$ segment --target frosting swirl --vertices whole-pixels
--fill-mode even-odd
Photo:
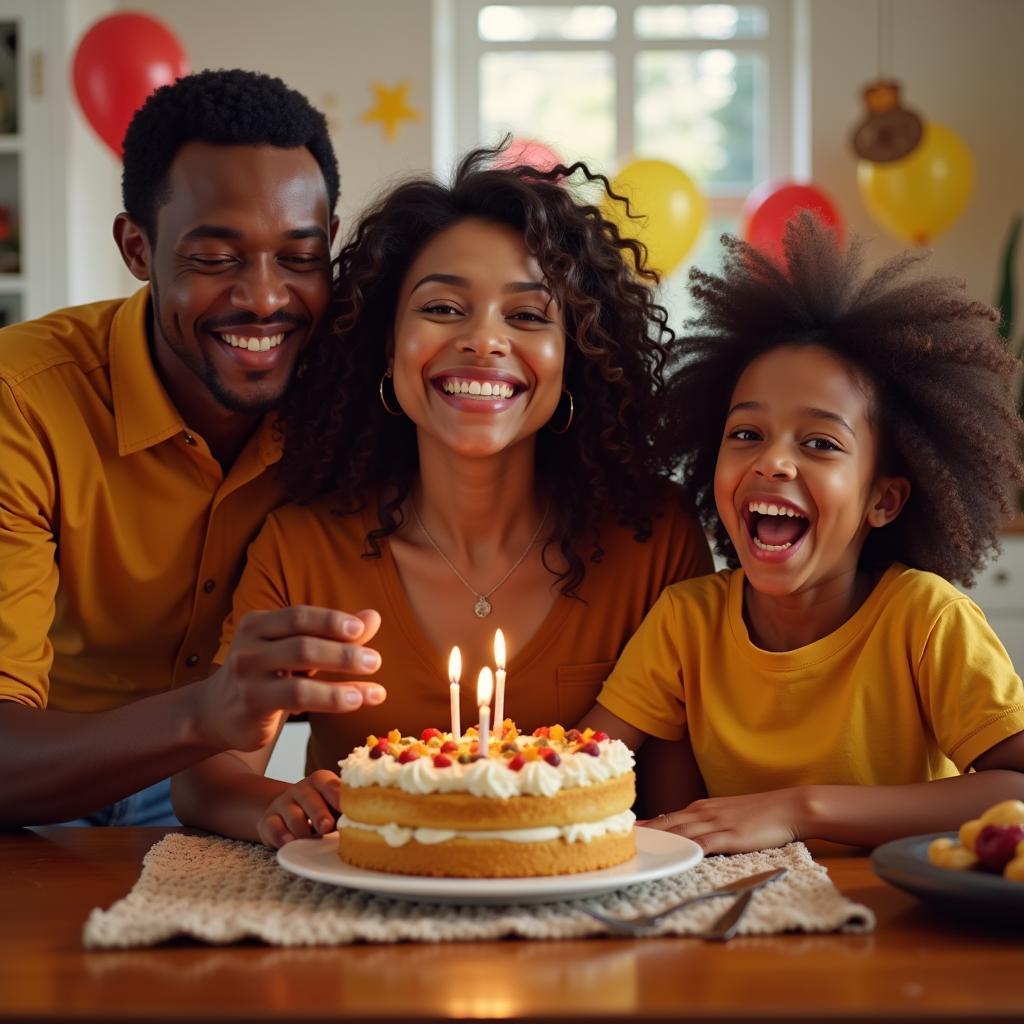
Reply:
[[[395,787],[411,794],[422,795],[438,792],[468,792],[476,796],[501,799],[522,795],[551,797],[560,790],[593,785],[628,773],[635,766],[634,754],[621,741],[605,738],[580,745],[545,743],[544,747],[555,747],[558,756],[549,760],[537,752],[544,750],[534,736],[518,736],[506,742],[502,755],[463,761],[448,757],[448,765],[435,766],[433,756],[417,756],[401,764],[391,753],[373,755],[369,746],[359,746],[339,763],[344,784],[354,789],[372,786]],[[580,747],[596,748],[596,754]],[[417,742],[409,738],[407,746]]]

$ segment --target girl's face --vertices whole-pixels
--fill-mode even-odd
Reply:
[[[716,506],[752,588],[772,596],[796,594],[854,571],[869,530],[890,522],[898,513],[910,489],[905,480],[877,475],[879,438],[871,417],[871,395],[847,365],[821,346],[785,346],[762,355],[747,367],[734,388],[716,466],[715,491]]]
[[[518,230],[480,219],[466,219],[432,237],[415,259],[401,286],[394,328],[393,370],[395,392],[403,410],[416,423],[422,442],[426,434],[458,454],[479,457],[499,452],[533,437],[552,417],[561,396],[565,355],[563,316]]]

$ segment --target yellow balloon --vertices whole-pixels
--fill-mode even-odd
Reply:
[[[706,218],[707,211],[704,197],[688,174],[674,165],[663,160],[639,159],[627,163],[611,182],[613,191],[629,199],[632,218],[626,215],[624,203],[604,199],[602,211],[606,217],[616,223],[623,236],[636,239],[647,247],[649,265],[663,274],[668,274],[678,266],[697,240]]]
[[[870,213],[881,226],[897,237],[916,245],[928,244],[958,218],[966,206],[973,190],[974,170],[971,153],[958,135],[942,124],[926,123],[921,143],[907,156],[894,162],[878,163],[861,160],[858,165],[858,183],[862,197]]]

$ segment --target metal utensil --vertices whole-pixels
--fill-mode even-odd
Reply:
[[[734,936],[745,913],[751,902],[756,889],[749,889],[737,898],[731,906],[703,932],[699,933],[701,938],[711,941],[727,941]]]
[[[631,935],[640,933],[653,927],[667,916],[684,907],[719,896],[739,896],[735,904],[702,935],[708,939],[727,939],[734,933],[738,921],[756,890],[785,875],[787,868],[781,867],[736,880],[711,891],[690,897],[653,914],[638,915],[630,918],[617,917],[583,904],[578,905],[578,909],[615,931]],[[734,911],[737,915],[735,921],[731,920]]]

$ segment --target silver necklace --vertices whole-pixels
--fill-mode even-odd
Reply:
[[[505,583],[522,563],[536,542],[546,522],[550,506],[546,507],[541,520],[527,546],[512,566],[497,583],[484,593],[477,592],[443,551],[427,530],[421,519],[414,501],[410,501],[412,512],[417,524],[430,544],[459,580],[476,598],[473,610],[477,617],[485,618],[492,612],[492,606],[489,600],[490,596]]]

